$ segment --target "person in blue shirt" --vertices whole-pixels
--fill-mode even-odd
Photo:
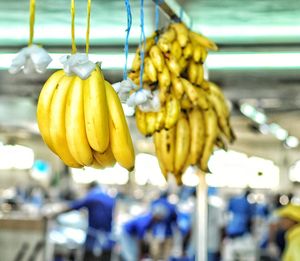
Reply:
[[[177,211],[175,205],[170,203],[168,199],[168,191],[163,191],[159,197],[155,200],[151,202],[151,208],[156,208],[154,207],[159,205],[163,206],[166,210],[166,214],[164,218],[154,224],[151,230],[152,236],[150,247],[150,254],[153,260],[167,260],[170,254],[173,242],[173,232],[174,228],[177,224]]]
[[[248,197],[251,192],[248,188],[245,193],[239,196],[234,197],[229,200],[228,209],[230,219],[226,227],[226,238],[224,243],[223,256],[223,260],[226,261],[238,259],[243,257],[246,260],[255,260],[255,244],[251,231],[252,220],[254,213],[254,204],[252,204],[248,201]]]
[[[151,206],[150,211],[145,214],[136,217],[128,221],[123,225],[123,229],[121,235],[120,241],[121,247],[121,257],[123,261],[133,261],[140,260],[141,254],[141,247],[147,233],[151,231],[157,224],[166,219],[168,212],[164,205],[160,204],[155,204],[155,206]]]
[[[104,261],[108,261],[111,259],[111,255],[114,242],[111,236],[112,229],[113,215],[116,200],[105,193],[100,188],[97,183],[93,182],[90,186],[90,188],[87,194],[84,198],[71,202],[69,206],[69,210],[76,210],[84,208],[88,210],[88,227],[87,234],[85,242],[85,246],[84,261],[94,261],[99,260]]]

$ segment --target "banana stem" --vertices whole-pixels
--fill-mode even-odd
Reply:
[[[30,0],[30,35],[28,44],[29,46],[32,45],[33,41],[34,33],[34,29],[35,13],[35,0]]]
[[[77,52],[76,44],[75,39],[75,0],[71,0],[71,29],[72,45],[72,52],[73,54]]]
[[[88,54],[89,50],[89,44],[90,28],[90,21],[91,5],[91,0],[88,0],[87,3],[87,23],[86,38],[86,54]]]

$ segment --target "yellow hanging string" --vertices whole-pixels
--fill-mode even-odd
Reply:
[[[71,29],[72,45],[72,52],[73,54],[77,52],[76,44],[75,39],[75,0],[71,0]]]
[[[87,7],[87,23],[86,38],[86,54],[88,54],[89,50],[89,43],[90,27],[90,21],[91,5],[91,0],[88,0]]]
[[[29,46],[33,44],[34,30],[35,13],[35,0],[30,0],[30,35],[28,44]]]

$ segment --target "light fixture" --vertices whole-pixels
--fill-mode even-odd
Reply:
[[[297,137],[293,136],[288,136],[285,141],[285,144],[290,148],[296,148],[299,144],[299,139]]]

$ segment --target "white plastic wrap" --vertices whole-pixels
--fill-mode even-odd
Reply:
[[[60,60],[63,65],[65,73],[70,76],[72,75],[76,75],[80,77],[80,78],[84,80],[88,78],[97,65],[88,59],[88,55],[83,53],[76,53],[76,54],[61,56]]]
[[[33,72],[43,73],[46,71],[47,67],[52,60],[52,59],[44,48],[41,47],[36,45],[32,45],[21,49],[19,53],[17,55],[12,61],[12,63],[10,67],[9,72],[13,74],[20,72],[22,70],[27,74]]]
[[[129,79],[119,82],[115,83],[112,85],[116,92],[117,92],[120,99],[122,103],[126,103],[130,95],[130,92],[138,88],[130,79]]]

